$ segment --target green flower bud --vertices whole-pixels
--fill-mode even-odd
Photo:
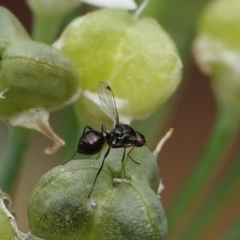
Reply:
[[[13,215],[10,208],[11,208],[11,200],[7,194],[1,191],[1,188],[0,190],[0,239],[3,240],[41,240],[39,239],[34,238],[29,234],[25,234],[18,230],[18,228],[15,217]]]
[[[11,203],[11,201],[9,197],[6,193],[1,191],[1,188],[0,190],[0,239],[3,240],[14,240],[14,233],[13,228],[11,223],[12,217],[12,215],[10,211]]]
[[[226,105],[234,107],[239,113],[240,95],[240,70],[239,72],[240,58],[240,1],[236,0],[219,0],[217,1],[212,1],[203,12],[199,24],[199,32],[194,44],[194,53],[197,62],[203,72],[211,76],[213,80],[212,83],[213,89],[219,102]]]
[[[66,29],[60,38],[54,45],[68,55],[82,73],[82,80],[81,85],[83,92],[76,104],[76,110],[81,118],[87,110],[88,118],[88,123],[99,117],[99,102],[96,93],[96,87],[99,81],[105,81],[110,85],[114,92],[116,99],[117,106],[121,118],[129,122],[132,118],[142,118],[149,115],[175,91],[180,81],[181,75],[181,62],[174,44],[168,35],[158,24],[155,20],[148,18],[137,19],[124,10],[104,9],[89,14],[84,17],[78,18],[71,23]]]
[[[89,193],[105,152],[107,148],[104,148],[98,160],[73,160],[64,165],[58,166],[43,175],[35,187],[30,197],[28,204],[28,216],[31,233],[37,237],[50,240],[104,240],[108,239],[115,240],[137,240],[157,240],[166,239],[167,233],[167,226],[166,217],[161,203],[157,195],[159,180],[159,171],[155,156],[145,147],[133,149],[130,153],[131,158],[140,163],[138,164],[134,163],[127,155],[124,162],[127,178],[127,180],[122,169],[121,158],[123,153],[123,149],[112,149],[106,160],[102,170],[93,189],[90,197],[88,198]]]
[[[6,214],[0,206],[0,209],[0,239],[3,240],[14,240],[14,235],[12,227],[10,222]]]
[[[1,55],[4,49],[13,43],[20,40],[30,40],[30,38],[28,34],[21,24],[16,18],[13,14],[3,7],[0,6],[0,30],[1,28],[0,35],[0,55]]]
[[[40,131],[53,140],[55,144],[51,147],[46,149],[46,153],[53,153],[64,143],[52,130],[48,124],[49,112],[60,108],[69,103],[73,102],[79,96],[79,81],[80,79],[79,72],[66,55],[59,51],[51,47],[44,44],[29,40],[12,42],[2,53],[1,56],[0,83],[0,119],[4,119],[9,121],[12,126],[22,126]]]
[[[239,48],[240,44],[240,33],[239,29],[240,21],[240,2],[237,0],[215,0],[208,4],[208,5],[203,12],[199,24],[199,31],[206,34],[215,39],[220,41],[230,48]]]
[[[8,118],[19,112],[34,108],[43,108],[49,110],[54,110],[60,108],[68,102],[73,100],[79,92],[79,75],[77,70],[68,58],[63,54],[55,49],[44,44],[32,41],[21,41],[13,44],[6,49],[2,54],[0,86],[0,90],[9,89],[4,93],[5,98],[0,101],[0,118]]]

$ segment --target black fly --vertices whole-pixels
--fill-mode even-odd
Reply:
[[[130,126],[119,122],[119,117],[118,112],[116,106],[114,95],[112,90],[108,84],[104,82],[99,82],[98,87],[98,94],[102,109],[112,117],[114,121],[114,127],[112,131],[107,131],[103,123],[101,132],[95,130],[88,126],[85,127],[81,136],[78,143],[77,150],[72,158],[74,157],[76,153],[79,153],[87,155],[93,155],[99,153],[102,149],[105,144],[107,144],[108,148],[104,156],[100,167],[96,175],[90,192],[87,198],[89,198],[92,192],[93,188],[100,173],[103,167],[105,160],[109,153],[111,148],[123,148],[122,165],[126,177],[126,174],[123,163],[125,156],[126,152],[126,148],[131,147],[141,147],[145,145],[146,141],[145,137],[140,132],[136,131]]]

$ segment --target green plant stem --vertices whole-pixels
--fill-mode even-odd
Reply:
[[[33,19],[33,38],[38,41],[40,41],[44,43],[49,44],[54,40],[58,32],[62,22],[63,18],[63,16],[62,15],[52,16],[45,16],[38,14],[34,14]]]
[[[59,111],[61,121],[60,122],[60,126],[61,136],[63,136],[66,143],[66,144],[60,151],[60,156],[59,158],[63,163],[69,160],[73,155],[76,152],[77,146],[78,141],[81,133],[80,130],[79,126],[79,122],[77,119],[72,105],[71,105]]]
[[[239,217],[232,227],[229,229],[223,237],[223,240],[239,240],[240,238],[240,217]]]
[[[216,122],[213,129],[204,151],[193,170],[191,175],[188,180],[185,186],[178,197],[175,200],[174,204],[169,210],[168,214],[169,224],[169,228],[171,232],[176,226],[178,221],[184,217],[184,213],[193,201],[198,198],[201,191],[207,183],[211,177],[216,167],[221,164],[221,160],[230,145],[236,134],[236,131],[239,126],[239,119],[236,115],[236,112],[227,106],[222,106],[219,110]]]
[[[9,126],[9,131],[10,129],[8,143],[4,158],[3,157],[2,163],[0,169],[0,188],[4,191],[10,194],[13,190],[14,184],[18,174],[19,170],[20,167],[24,159],[25,153],[31,139],[32,133],[32,131],[28,129],[20,127],[15,127]]]
[[[228,207],[231,207],[232,200],[235,199],[239,192],[240,182],[239,184],[240,161],[240,155],[234,162],[227,174],[223,178],[215,191],[211,193],[208,199],[207,203],[205,202],[198,207],[198,213],[194,214],[195,218],[190,220],[193,223],[188,223],[186,230],[185,235],[183,235],[182,239],[198,239],[199,236],[203,237],[203,233],[212,228],[212,224],[215,224],[217,221]],[[231,237],[227,239],[232,239]]]
[[[46,16],[35,13],[33,13],[33,32],[32,34],[34,39],[41,42],[48,44],[51,44],[56,38],[61,28],[63,28],[67,26],[75,17],[79,16],[78,8],[77,8],[70,10],[68,13],[56,15]]]

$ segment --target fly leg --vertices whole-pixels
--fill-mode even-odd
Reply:
[[[96,175],[94,180],[89,194],[88,197],[89,198],[92,192],[93,188],[100,173],[103,167],[105,160],[109,153],[111,148],[111,147],[110,145],[106,152],[103,158],[103,160],[99,169]]]
[[[125,178],[127,178],[125,168],[123,163],[125,158],[126,152],[126,147],[124,147],[124,150],[121,162],[122,162],[122,167],[124,172]]]
[[[127,155],[134,163],[139,164],[140,164],[140,163],[134,160],[130,155],[131,151],[134,149],[134,145],[130,150]]]
[[[91,130],[93,129],[89,126],[85,126],[84,130],[83,131],[79,140],[80,140],[82,136],[83,136],[86,131],[87,130]],[[64,165],[74,158],[75,156],[78,152],[78,147],[77,149],[71,158],[68,158],[70,159],[61,165]]]

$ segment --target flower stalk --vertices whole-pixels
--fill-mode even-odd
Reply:
[[[62,21],[63,17],[61,16],[44,16],[39,14],[35,14],[33,18],[33,30],[32,34],[33,38],[34,39],[38,41],[49,44],[50,43],[54,40],[60,28]]]
[[[185,212],[194,202],[199,196],[209,181],[216,170],[221,164],[227,151],[231,145],[236,136],[240,121],[236,114],[235,110],[228,106],[223,106],[219,108],[218,116],[203,153],[199,159],[190,176],[185,186],[176,199],[176,200],[170,208],[168,214],[169,224],[169,228],[174,231],[174,229],[178,224],[179,218],[183,218]]]
[[[219,218],[228,210],[233,206],[234,201],[238,201],[239,198],[236,193],[238,193],[240,186],[239,180],[240,164],[240,155],[234,161],[230,167],[228,171],[222,178],[221,184],[218,185],[210,195],[208,195],[205,201],[198,205],[197,213],[195,215],[196,217],[189,223],[187,229],[186,227],[185,235],[182,236],[182,239],[197,239],[197,236],[204,236],[204,234],[209,227],[216,223]],[[232,237],[227,239],[233,239]]]
[[[31,130],[21,127],[17,127],[9,126],[9,136],[8,143],[4,158],[2,160],[0,168],[0,188],[4,190],[5,192],[12,193],[13,189],[14,189],[19,170],[20,169],[24,159],[26,153],[26,149],[28,149],[29,144],[31,140],[32,132]]]
[[[230,240],[228,239],[234,240],[238,240],[240,237],[240,227],[239,229],[240,223],[240,218],[238,218],[234,223],[227,231],[224,235],[223,238],[223,240]]]

